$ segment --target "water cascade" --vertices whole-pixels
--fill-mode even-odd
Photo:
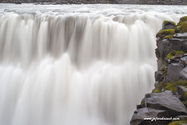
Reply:
[[[145,6],[125,5],[67,5],[59,6],[49,5],[47,6],[27,4],[23,5],[0,4],[0,86],[0,125],[128,125],[131,117],[136,106],[140,101],[146,92],[150,92],[153,88],[154,78],[154,72],[156,69],[156,59],[155,55],[156,41],[155,35],[161,28],[162,20],[171,20],[178,22],[179,18],[184,14],[186,7],[177,8],[177,5],[172,11],[170,6],[165,6],[166,10],[160,10],[162,7],[153,6],[149,8]],[[153,11],[158,9],[160,12]]]

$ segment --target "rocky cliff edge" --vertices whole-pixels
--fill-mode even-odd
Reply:
[[[181,18],[177,25],[175,22],[169,21],[164,21],[162,26],[162,30],[159,31],[156,36],[157,38],[156,42],[157,44],[156,53],[158,69],[155,73],[155,82],[154,86],[155,86],[154,90],[150,93],[146,94],[139,105],[137,105],[137,109],[134,113],[130,122],[130,125],[187,125],[187,16]]]

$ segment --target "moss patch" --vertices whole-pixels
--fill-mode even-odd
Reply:
[[[158,93],[162,92],[166,90],[168,90],[172,92],[174,94],[176,87],[180,85],[187,87],[187,80],[176,80],[178,81],[163,83],[164,82],[159,82],[156,86],[154,90],[153,89],[152,93]],[[187,93],[185,93],[185,98],[187,102]]]
[[[176,25],[179,26],[184,22],[187,21],[187,16],[183,16],[185,17],[181,17],[179,23]]]
[[[172,83],[176,86],[177,85],[187,86],[187,80],[177,80],[179,81],[175,81]]]
[[[168,35],[163,38],[165,39],[169,39],[169,40],[173,38],[173,35]]]
[[[182,33],[187,32],[187,16],[183,17],[181,17],[179,23],[178,23],[176,28],[176,32]]]
[[[161,91],[160,92],[159,88],[155,88],[152,92],[153,93],[160,93]]]
[[[182,122],[180,121],[175,121],[168,124],[169,125],[182,125]]]
[[[187,120],[183,120],[181,121],[174,121],[168,124],[169,125],[182,125],[183,123],[183,125],[187,123]]]
[[[141,105],[145,105],[145,102],[142,102]]]
[[[180,29],[179,33],[182,33],[187,32],[187,21],[186,21],[182,23],[179,29]]]
[[[172,25],[176,26],[176,23],[172,21],[164,21],[163,24],[164,26],[168,24],[174,24]]]
[[[179,81],[175,81],[171,83],[170,82],[164,83],[164,88],[165,90],[169,90],[173,92],[174,95],[174,92],[177,86],[182,85],[183,86],[187,86],[187,80],[177,80]],[[187,96],[187,95],[186,94],[186,96]]]
[[[169,82],[168,82],[164,84],[164,89],[167,90],[172,91],[173,95],[176,88],[176,86]]]
[[[166,57],[166,59],[170,59],[171,57],[176,56],[180,54],[185,54],[185,53],[182,49],[182,51],[173,50],[173,51],[169,53]]]
[[[187,119],[185,118],[181,119],[179,120],[181,121],[173,121],[168,124],[169,125],[182,125],[187,124]]]
[[[168,35],[172,35],[176,34],[175,31],[175,29],[162,29],[164,30],[159,31],[156,36],[157,36],[166,35],[164,36]]]

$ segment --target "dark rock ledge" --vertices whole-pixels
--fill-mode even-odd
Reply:
[[[187,16],[180,18],[178,25],[171,21],[164,21],[163,23],[162,30],[159,31],[156,36],[157,38],[157,47],[155,53],[156,53],[158,69],[155,73],[155,86],[154,90],[150,93],[146,94],[144,98],[142,99],[141,104],[137,105],[137,109],[134,113],[130,122],[130,125],[187,125]],[[149,117],[151,119],[145,119]]]

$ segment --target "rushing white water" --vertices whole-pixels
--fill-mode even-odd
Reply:
[[[0,125],[128,125],[131,117],[136,106],[147,92],[152,92],[154,81],[154,72],[156,69],[156,58],[154,53],[156,46],[156,40],[155,35],[161,28],[162,21],[167,20],[178,22],[179,18],[187,13],[187,6],[149,6],[127,5],[45,5],[40,5],[24,4],[20,5],[8,4],[0,4]]]

